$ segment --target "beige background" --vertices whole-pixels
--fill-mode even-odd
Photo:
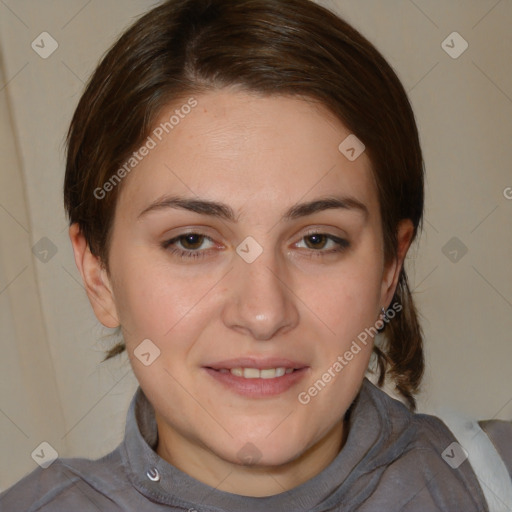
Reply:
[[[136,385],[125,356],[117,360],[99,364],[108,340],[92,313],[73,260],[62,204],[63,144],[66,128],[85,82],[100,57],[123,28],[154,4],[147,0],[1,0],[0,5],[0,152],[2,156],[0,183],[0,489],[4,489],[37,466],[30,454],[43,441],[49,442],[61,456],[99,457],[114,448],[122,437],[127,406]],[[411,253],[407,264],[424,323],[428,364],[419,410],[432,411],[445,404],[478,418],[512,419],[512,383],[510,365],[512,358],[512,199],[512,163],[512,32],[512,0],[337,0],[321,2],[339,12],[376,44],[397,71],[409,93],[418,121],[427,169],[427,206],[425,228],[418,248]],[[60,44],[50,58],[42,59],[31,47],[31,42],[45,30]],[[440,45],[455,30],[470,44],[461,56],[453,60]],[[454,264],[442,251],[453,236],[467,247],[467,253]],[[46,236],[57,250],[45,264],[32,253],[32,247]]]

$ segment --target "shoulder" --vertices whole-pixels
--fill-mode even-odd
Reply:
[[[373,506],[367,510],[389,510],[390,506],[403,512],[416,510],[429,511],[487,511],[486,502],[479,483],[471,465],[452,432],[440,418],[430,415],[411,412],[404,404],[388,395],[381,389],[367,385],[369,393],[368,397],[378,412],[381,434],[378,450],[379,454],[372,462],[374,476],[379,474],[379,480],[374,493],[368,501]]]
[[[416,510],[419,504],[426,510],[446,510],[486,510],[485,499],[477,478],[463,450],[452,433],[441,419],[431,415],[411,413],[409,430],[412,435],[403,452],[384,472],[384,480],[394,485],[398,485],[410,490],[404,496],[403,511]]]
[[[0,495],[0,510],[7,512],[60,512],[72,510],[89,511],[119,511],[111,497],[124,492],[130,485],[122,468],[122,464],[118,449],[98,460],[91,460],[78,458],[58,459],[45,469],[37,468]]]

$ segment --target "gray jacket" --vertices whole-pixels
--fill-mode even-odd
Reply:
[[[433,416],[412,413],[401,403],[393,399],[365,379],[350,411],[348,436],[344,447],[328,467],[312,479],[287,492],[264,498],[247,497],[220,491],[198,481],[177,469],[156,454],[157,430],[153,408],[139,387],[128,410],[124,440],[113,452],[96,461],[78,458],[58,459],[45,470],[39,467],[0,496],[0,512],[85,512],[89,511],[178,512],[318,512],[341,511],[376,512],[398,511],[405,512],[484,512],[488,510],[482,490],[468,460],[459,460],[456,468],[443,454],[456,438],[441,420]],[[504,438],[498,426],[494,430],[495,439]],[[510,443],[504,447],[510,453]],[[505,436],[510,433],[505,426]]]

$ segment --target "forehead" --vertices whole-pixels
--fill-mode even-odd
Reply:
[[[187,98],[168,106],[162,110],[147,141],[151,147],[125,179],[118,207],[133,212],[140,211],[151,201],[165,194],[173,193],[229,202],[235,210],[258,206],[269,213],[301,199],[308,200],[315,196],[338,193],[353,196],[366,204],[370,211],[377,207],[376,191],[369,158],[364,151],[355,161],[350,161],[338,146],[351,135],[350,131],[324,107],[312,101],[290,96],[264,96],[232,90],[218,90]]]

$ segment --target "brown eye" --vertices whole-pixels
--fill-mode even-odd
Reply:
[[[192,233],[193,234],[189,234],[180,236],[178,240],[179,240],[183,248],[189,250],[193,250],[197,249],[201,247],[205,239],[204,235]]]
[[[348,240],[340,238],[336,236],[325,233],[311,233],[304,236],[295,246],[305,249],[309,249],[312,256],[325,256],[336,253],[341,253],[350,247],[350,243]]]
[[[161,245],[164,250],[168,251],[182,259],[194,259],[203,258],[210,254],[215,244],[211,238],[205,235],[198,233],[185,233],[162,243]]]
[[[325,247],[325,245],[329,239],[325,234],[314,234],[308,236],[304,238],[308,247],[308,248],[315,249],[321,249]]]

